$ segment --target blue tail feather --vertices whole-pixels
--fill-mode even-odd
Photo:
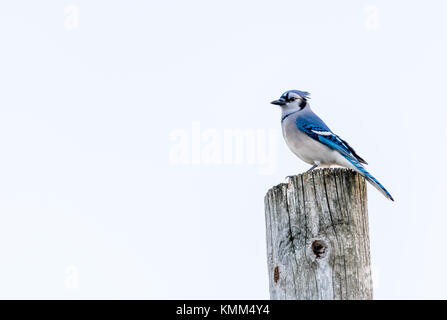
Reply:
[[[358,169],[357,171],[369,182],[380,191],[389,199],[393,201],[395,201],[394,200],[390,193],[384,188],[382,184],[369,173],[357,160],[350,157],[345,156],[346,159],[350,162]]]

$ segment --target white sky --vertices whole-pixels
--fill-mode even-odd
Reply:
[[[245,1],[28,1],[2,1],[0,8],[0,298],[203,298],[268,299],[268,289],[263,198],[267,190],[288,175],[299,173],[309,168],[288,150],[280,135],[280,110],[268,103],[288,89],[308,90],[312,95],[311,106],[337,134],[347,141],[370,163],[369,169],[393,195],[397,202],[391,203],[372,187],[368,187],[371,243],[375,298],[447,298],[447,259],[443,242],[447,220],[445,200],[446,118],[445,86],[447,78],[446,3],[439,1]],[[255,136],[241,149],[248,157],[227,145],[223,137],[237,129],[252,132]]]

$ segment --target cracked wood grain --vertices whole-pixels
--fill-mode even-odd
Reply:
[[[372,284],[370,266],[370,252],[366,185],[365,180],[352,170],[338,168],[317,170],[292,177],[289,182],[280,184],[270,189],[265,196],[265,207],[267,250],[270,299],[303,299],[307,300],[362,299],[372,299]]]

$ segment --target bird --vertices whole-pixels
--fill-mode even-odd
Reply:
[[[329,167],[333,165],[337,165],[351,169],[357,172],[376,188],[387,198],[394,201],[391,195],[376,178],[373,177],[364,167],[367,163],[348,143],[333,132],[312,110],[309,105],[310,93],[305,91],[295,90],[288,90],[280,96],[280,98],[271,102],[272,104],[280,106],[282,110],[281,115],[281,123],[283,136],[286,143],[290,150],[303,161],[312,165],[308,172],[318,168]]]

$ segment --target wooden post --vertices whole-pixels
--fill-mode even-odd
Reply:
[[[344,169],[321,169],[291,177],[288,184],[282,183],[270,189],[265,196],[265,208],[270,299],[373,299],[370,265],[370,252],[366,184],[364,179],[352,170]]]

